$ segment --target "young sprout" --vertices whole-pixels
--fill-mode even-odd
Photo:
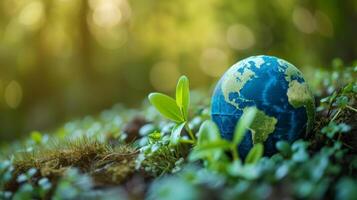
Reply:
[[[189,143],[196,143],[196,139],[191,129],[188,124],[188,114],[190,102],[189,79],[185,76],[181,76],[177,84],[176,91],[176,99],[161,93],[151,93],[148,97],[150,102],[157,110],[161,114],[165,117],[175,122],[176,124],[172,131],[170,139],[170,144],[175,145],[180,142]],[[186,129],[191,139],[187,140],[180,139],[180,135],[183,129]]]
[[[217,166],[217,162],[222,162],[222,157],[225,151],[230,150],[233,156],[234,162],[240,161],[238,150],[238,146],[242,141],[247,131],[254,120],[257,110],[253,107],[248,109],[243,115],[237,123],[233,139],[232,141],[228,141],[222,138],[219,132],[218,128],[215,123],[209,120],[206,121],[202,124],[198,133],[198,140],[196,145],[193,151],[191,152],[189,157],[191,161],[202,159],[207,161],[209,166]],[[248,154],[245,160],[245,164],[255,164],[263,155],[264,150],[264,146],[260,143],[255,144]]]
[[[247,130],[253,122],[254,119],[257,111],[254,107],[250,107],[241,117],[236,126],[233,138],[233,140],[231,143],[231,149],[234,161],[239,159],[238,148],[237,148],[243,139],[247,131]]]

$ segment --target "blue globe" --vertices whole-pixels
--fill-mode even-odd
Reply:
[[[241,60],[230,68],[219,81],[214,91],[211,103],[211,114],[212,120],[216,123],[220,130],[222,137],[229,140],[233,138],[235,127],[240,118],[249,108],[256,109],[256,115],[246,134],[238,148],[239,153],[241,157],[245,157],[254,144],[260,143],[264,144],[266,157],[276,153],[275,143],[280,140],[285,140],[291,142],[295,141],[310,129],[313,123],[315,110],[315,104],[313,96],[302,74],[298,69],[288,62],[282,59],[270,56],[261,55],[259,56],[254,56]]]

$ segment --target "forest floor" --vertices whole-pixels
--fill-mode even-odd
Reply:
[[[338,66],[331,71],[317,71],[313,85],[317,105],[314,129],[292,144],[282,141],[275,146],[279,152],[270,157],[262,157],[258,148],[245,160],[234,156],[234,151],[230,151],[228,143],[219,137],[215,128],[210,121],[208,92],[191,91],[191,104],[186,122],[182,125],[164,118],[146,100],[141,109],[128,109],[118,104],[111,109],[104,111],[97,116],[87,116],[82,119],[70,121],[51,133],[34,131],[26,138],[1,147],[0,168],[0,199],[176,199],[297,199],[357,199],[357,84],[356,80],[357,68]],[[199,142],[190,140],[191,133]]]

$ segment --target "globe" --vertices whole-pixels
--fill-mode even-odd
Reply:
[[[247,128],[247,132],[238,147],[238,151],[241,157],[245,157],[254,144],[260,143],[264,144],[264,155],[269,156],[276,153],[275,143],[281,140],[285,140],[291,143],[299,138],[305,133],[311,129],[313,124],[315,111],[315,104],[313,96],[301,72],[294,66],[285,60],[271,56],[260,55],[249,57],[240,61],[229,68],[219,81],[214,91],[211,102],[211,115],[212,119],[217,125],[223,138],[230,140],[233,138],[235,127],[239,119],[249,108],[256,109],[256,115],[251,125]]]

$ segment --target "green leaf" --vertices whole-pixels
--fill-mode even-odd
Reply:
[[[223,152],[223,150],[229,149],[231,146],[230,142],[220,139],[215,141],[214,141],[198,146],[190,153],[189,158],[192,162],[193,161],[201,159],[212,156],[214,156],[216,153]]]
[[[182,131],[185,126],[186,122],[182,122],[184,123],[178,124],[172,129],[172,130],[170,138],[170,145],[177,145],[179,143],[180,135]]]
[[[204,122],[203,122],[199,130],[198,135],[198,141],[197,145],[199,146],[208,142],[217,140],[221,139],[219,131],[217,126],[213,121],[207,120]]]
[[[176,89],[176,102],[180,109],[181,109],[183,118],[186,120],[187,120],[188,116],[188,112],[190,101],[189,81],[186,76],[181,76],[178,82]]]
[[[193,151],[191,152],[189,157],[191,161],[202,159],[207,159],[207,157],[210,162],[221,159],[224,154],[224,150],[228,150],[231,146],[231,142],[221,139],[221,137],[218,128],[214,122],[209,120],[205,120],[207,121],[203,122],[198,133],[198,139],[197,144]]]
[[[285,141],[281,140],[282,141],[278,141],[276,144],[276,148],[280,151],[282,155],[287,157],[291,155],[292,153],[291,147],[289,143]]]
[[[336,103],[338,107],[343,108],[347,106],[345,105],[348,105],[349,100],[347,96],[341,96],[336,98]]]
[[[156,132],[152,132],[154,133],[149,134],[149,138],[154,141],[158,141],[160,138],[161,140],[162,134],[161,132],[154,131]]]
[[[33,131],[31,134],[31,137],[32,141],[33,141],[37,144],[41,144],[42,142],[42,134],[41,133],[37,131]]]
[[[246,159],[245,158],[245,163],[248,164],[253,164],[257,163],[258,160],[263,156],[264,146],[260,143],[256,144],[254,146],[249,152]]]
[[[206,158],[207,156],[208,158],[209,154],[212,154],[211,151],[207,151],[193,150],[189,155],[189,157],[188,157],[191,162]]]
[[[353,91],[354,83],[350,83],[346,85],[342,90],[342,94],[346,94],[352,92]]]
[[[200,151],[203,151],[217,149],[230,149],[231,145],[228,141],[221,139],[218,140],[209,142],[210,143],[206,143],[199,146],[198,147],[197,149]]]
[[[352,92],[353,91],[355,93],[357,93],[357,85],[356,82],[353,86]]]
[[[183,117],[182,119],[180,108],[177,105],[175,100],[172,98],[166,95],[159,93],[150,93],[148,97],[151,104],[164,116],[176,122],[180,123],[184,121]]]
[[[256,114],[257,110],[255,107],[251,107],[246,110],[244,110],[243,114],[238,123],[236,126],[234,134],[233,143],[235,145],[239,145],[242,140],[245,134],[247,129],[252,123]]]

